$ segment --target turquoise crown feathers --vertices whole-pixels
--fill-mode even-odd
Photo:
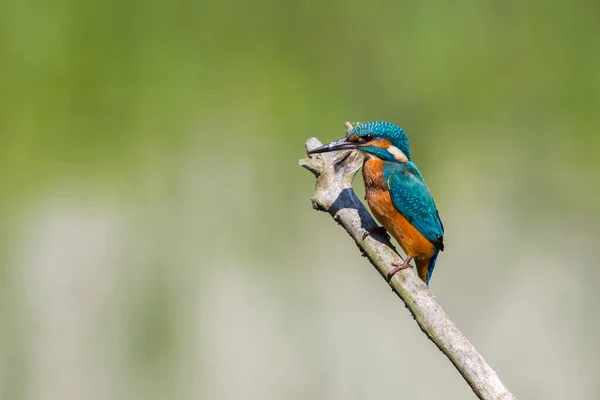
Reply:
[[[410,161],[410,149],[406,132],[401,128],[391,123],[384,121],[370,121],[372,122],[361,123],[346,133],[348,137],[352,135],[362,136],[368,134],[372,134],[373,136],[383,138],[389,140],[392,144],[400,149]]]

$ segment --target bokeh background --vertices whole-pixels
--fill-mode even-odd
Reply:
[[[415,159],[434,194],[446,228],[446,250],[440,257],[431,286],[446,310],[519,399],[600,399],[600,336],[598,247],[600,216],[600,49],[600,6],[588,1],[339,2],[310,0],[301,2],[223,0],[219,2],[110,0],[100,2],[7,0],[0,3],[0,393],[1,399],[345,399],[462,399],[475,397],[447,359],[424,337],[404,307],[335,222],[311,209],[312,175],[298,166],[307,137],[334,140],[344,135],[343,121],[389,120],[407,130]],[[354,183],[361,197],[361,178]]]

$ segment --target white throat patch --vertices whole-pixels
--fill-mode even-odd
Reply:
[[[406,155],[398,148],[392,145],[387,148],[388,152],[394,156],[395,160],[400,162],[404,162],[404,163],[409,161]]]

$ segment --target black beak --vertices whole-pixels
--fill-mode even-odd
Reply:
[[[328,152],[334,151],[345,150],[349,150],[357,148],[357,143],[347,141],[346,137],[341,139],[316,148],[312,150],[307,152],[308,155],[312,154]]]

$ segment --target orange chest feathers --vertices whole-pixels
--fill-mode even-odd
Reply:
[[[363,177],[365,182],[366,196],[367,203],[378,222],[396,239],[407,255],[421,259],[428,259],[433,256],[434,247],[397,209],[394,205],[389,192],[386,188],[383,174],[384,162],[376,158],[365,161],[363,168]]]

